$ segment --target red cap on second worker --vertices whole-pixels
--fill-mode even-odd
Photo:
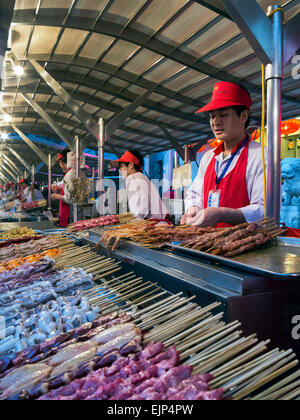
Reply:
[[[252,101],[249,94],[240,86],[234,83],[228,82],[220,82],[215,85],[210,103],[205,106],[196,112],[197,113],[212,111],[218,109],[239,105],[240,106],[244,106],[250,110],[252,105]]]
[[[141,163],[137,157],[133,155],[130,151],[126,151],[123,156],[119,159],[114,161],[111,161],[111,165],[118,167],[120,163],[131,163],[131,162],[136,165],[141,167]]]

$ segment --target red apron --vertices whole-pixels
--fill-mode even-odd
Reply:
[[[223,178],[217,188],[221,191],[221,195],[219,207],[225,207],[234,209],[238,209],[250,205],[250,201],[248,193],[246,176],[248,157],[249,144],[250,140],[249,139],[241,153],[239,158],[233,170]],[[209,193],[211,190],[215,190],[216,184],[216,158],[214,157],[209,164],[204,177],[204,208],[208,208],[208,203]],[[223,144],[214,152],[217,155],[223,152]],[[225,223],[219,223],[216,227],[218,228],[232,226]]]
[[[60,227],[64,227],[68,226],[69,222],[70,210],[70,206],[66,203],[64,201],[60,200],[59,205],[59,225]],[[61,195],[63,196],[64,194],[64,190],[62,186],[62,190]]]

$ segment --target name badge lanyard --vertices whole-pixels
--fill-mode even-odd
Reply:
[[[219,165],[219,161],[216,161],[216,174],[215,187],[215,191],[217,191],[217,189],[220,183],[225,176],[238,151],[246,145],[248,141],[248,136],[239,147],[232,153],[231,157],[228,161],[226,166],[223,171],[221,175],[218,178]]]

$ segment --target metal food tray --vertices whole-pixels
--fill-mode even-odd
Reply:
[[[269,248],[251,251],[233,258],[228,258],[190,249],[179,245],[171,244],[166,245],[171,248],[176,252],[182,253],[203,260],[203,259],[218,263],[227,266],[252,273],[270,276],[284,280],[300,278],[300,239],[293,238],[277,237],[278,246],[269,247]]]

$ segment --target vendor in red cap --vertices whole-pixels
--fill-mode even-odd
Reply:
[[[211,102],[199,110],[198,113],[205,112],[209,113],[211,128],[216,138],[222,141],[221,145],[215,149],[207,152],[201,160],[198,174],[187,194],[186,203],[186,212],[180,223],[205,227],[209,226],[220,227],[231,226],[245,222],[252,222],[264,217],[264,191],[262,154],[261,147],[258,143],[251,141],[246,131],[250,120],[250,110],[252,103],[249,93],[242,87],[236,84],[228,82],[220,82],[215,85]]]
[[[62,188],[61,193],[62,194],[54,193],[50,196],[52,200],[59,200],[59,225],[60,227],[64,227],[68,226],[69,222],[70,214],[70,206],[67,201],[68,201],[66,196],[65,195],[64,188]],[[65,175],[65,180],[67,173],[68,175],[69,169],[67,163],[67,156],[70,151],[71,150],[64,150],[58,154],[57,160],[61,168]]]
[[[23,179],[21,179],[18,183],[18,196],[19,200],[23,202],[27,202],[28,197],[30,190],[29,184],[27,180]]]
[[[6,183],[5,198],[9,199],[8,198],[11,200],[14,199],[15,193],[15,184],[12,182],[11,182],[7,184]]]
[[[126,180],[126,188],[129,210],[139,219],[154,219],[158,221],[168,221],[168,212],[166,207],[163,203],[157,190],[154,185],[143,172],[144,159],[139,153],[133,150],[129,150],[118,160],[110,162],[114,166],[119,168],[121,176]]]

